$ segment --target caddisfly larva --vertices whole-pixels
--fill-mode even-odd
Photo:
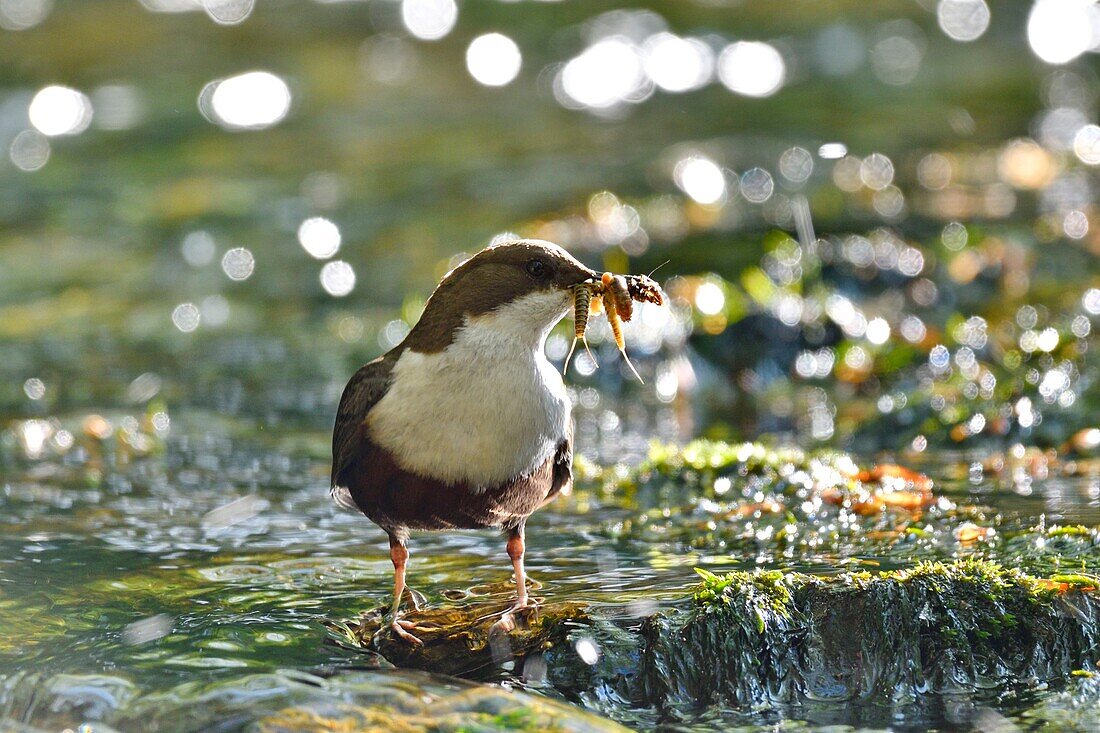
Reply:
[[[594,364],[598,365],[587,344],[586,333],[589,317],[593,310],[592,304],[600,299],[593,293],[598,284],[590,282],[574,285],[574,331],[575,335],[563,367],[563,374],[566,372],[577,343],[581,341]]]
[[[601,281],[606,309],[606,315],[617,347],[636,378],[644,384],[644,381],[630,360],[625,350],[625,340],[622,333],[622,314],[632,314],[632,306],[629,295],[620,303],[620,292],[628,290],[625,280],[620,276],[616,276],[606,271],[602,276]]]

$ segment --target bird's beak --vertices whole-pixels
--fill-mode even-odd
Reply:
[[[577,285],[592,279],[598,280],[601,274],[585,266],[577,260],[567,266],[562,268],[557,279],[558,285],[564,289],[570,289]]]

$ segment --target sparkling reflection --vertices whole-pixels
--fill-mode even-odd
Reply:
[[[32,100],[28,109],[28,117],[32,125],[45,136],[76,135],[86,130],[91,123],[93,115],[91,103],[87,96],[77,90],[62,86],[47,86],[37,92]]]
[[[320,279],[322,286],[326,292],[335,297],[342,297],[347,295],[354,289],[356,282],[356,275],[351,265],[343,261],[337,260],[326,263],[322,268],[320,274]]]
[[[297,231],[298,241],[308,254],[316,259],[326,259],[336,254],[341,246],[341,234],[337,226],[332,222],[322,217],[312,217],[302,222]]]
[[[725,47],[718,60],[718,76],[722,83],[733,92],[752,97],[767,97],[777,92],[782,86],[786,78],[786,65],[782,56],[774,46],[763,42],[739,41]]]
[[[519,48],[513,40],[500,33],[490,33],[475,38],[467,48],[466,57],[467,68],[474,79],[485,86],[497,87],[506,85],[515,79],[519,72],[522,64],[522,56]]]
[[[288,114],[291,103],[291,92],[285,81],[270,72],[262,71],[252,71],[210,83],[200,95],[200,110],[214,121],[228,129],[264,129],[280,122]]]
[[[53,0],[0,0],[0,28],[14,31],[27,30],[42,23],[49,15],[53,7]]]
[[[403,23],[410,34],[422,40],[434,41],[442,38],[449,34],[454,27],[458,16],[458,7],[454,0],[401,0],[401,15]]]

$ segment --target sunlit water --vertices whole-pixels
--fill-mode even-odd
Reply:
[[[641,460],[650,441],[779,434],[792,443],[902,452],[938,479],[938,492],[1015,526],[1100,521],[1096,477],[1011,480],[972,468],[1015,442],[1059,445],[1097,421],[1097,215],[1096,4],[1076,0],[835,3],[777,13],[775,3],[642,2],[621,13],[583,3],[329,2],[0,0],[0,602],[0,728],[55,730],[108,719],[120,730],[239,730],[291,702],[370,698],[366,688],[446,697],[452,682],[392,672],[348,673],[374,661],[334,643],[321,621],[353,618],[388,601],[391,570],[383,534],[363,518],[342,513],[327,499],[328,435],[340,390],[358,365],[402,340],[434,282],[466,253],[515,233],[558,240],[594,266],[642,272],[660,264],[674,307],[642,310],[626,337],[647,385],[631,383],[601,321],[589,333],[601,368],[581,354],[572,367],[579,454],[602,465]],[[530,521],[528,567],[547,599],[582,599],[623,623],[684,596],[695,567],[785,567],[819,573],[906,565],[910,555],[854,540],[833,551],[786,556],[738,544],[735,551],[620,529],[649,506],[580,490]],[[905,728],[998,723],[983,707],[1011,716],[1054,692],[998,700],[936,699],[915,710],[809,705],[798,709],[685,711],[681,725],[712,731],[793,721]],[[415,537],[409,580],[430,599],[510,577],[502,540],[492,533],[450,533]],[[559,365],[570,344],[563,328],[546,347]],[[941,558],[957,549],[949,541],[914,553]],[[651,728],[653,718],[619,710],[623,720]]]
[[[189,725],[213,724],[212,710],[221,710],[224,729],[233,729],[272,710],[264,705],[246,712],[245,700],[286,699],[326,699],[333,691],[293,686],[293,672],[328,678],[375,662],[334,642],[323,621],[352,619],[388,601],[392,571],[383,533],[362,517],[339,510],[327,496],[327,462],[305,452],[272,448],[250,439],[232,439],[226,434],[188,436],[181,427],[213,418],[199,413],[177,418],[165,452],[116,467],[112,459],[77,450],[66,459],[10,462],[2,481],[0,536],[0,703],[8,725],[19,721],[46,729],[59,722],[71,727],[86,721],[126,721],[156,700],[164,730],[184,730]],[[599,498],[583,489],[535,516],[528,525],[528,566],[541,598],[591,601],[598,615],[624,623],[679,600],[694,583],[692,566],[722,568],[781,567],[827,574],[854,566],[896,568],[912,559],[905,551],[849,548],[843,555],[806,553],[793,560],[733,552],[684,550],[678,543],[618,538],[613,528],[645,507],[619,497]],[[446,603],[445,592],[467,591],[493,582],[504,593],[509,572],[501,536],[491,532],[451,532],[413,536],[410,582],[434,603]],[[1023,521],[1096,523],[1100,518],[1095,480],[1055,479],[1032,483],[1028,497],[992,480],[943,482],[939,491],[957,500],[981,503]],[[892,720],[888,710],[817,704],[783,713],[819,722],[885,725]],[[763,725],[776,713],[698,711],[685,720],[698,730],[722,730],[733,720]],[[933,701],[910,711],[909,726],[933,725],[951,719],[956,701]],[[190,709],[200,694],[237,702],[199,712]],[[327,435],[303,430],[279,436],[306,444],[324,440]],[[1035,702],[1030,696],[1000,705],[1008,715]],[[648,716],[623,709],[620,719],[655,722]]]

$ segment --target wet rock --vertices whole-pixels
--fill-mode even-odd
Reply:
[[[906,702],[926,693],[953,694],[1062,680],[1081,665],[1095,665],[1100,632],[1100,595],[1077,591],[1061,593],[1029,576],[984,561],[967,560],[949,564],[922,563],[907,571],[877,574],[847,573],[829,579],[774,572],[740,573],[705,577],[690,610],[654,616],[646,625],[645,697],[663,703],[716,703],[745,704],[810,700]]]
[[[692,596],[641,619],[614,618],[579,604],[543,604],[539,613],[509,637],[511,656],[503,665],[487,640],[494,607],[483,604],[445,608],[411,614],[421,628],[422,647],[409,647],[369,618],[356,627],[354,636],[362,648],[376,651],[394,664],[478,678],[496,673],[547,684],[566,698],[621,720],[631,710],[833,702],[905,705],[929,695],[952,695],[1024,688],[1062,681],[1076,669],[1096,667],[1100,640],[1100,595],[1066,581],[1041,580],[987,561],[971,559],[947,563],[924,562],[902,572],[848,573],[826,577],[776,571],[736,572],[720,576],[705,571]]]
[[[15,715],[9,719],[0,709],[0,730],[36,733],[69,729],[160,733],[215,730],[254,733],[304,733],[318,731],[357,733],[380,731],[391,733],[534,731],[616,733],[626,729],[574,706],[535,695],[496,686],[482,685],[410,671],[390,669],[339,673],[328,678],[291,670],[267,674],[254,674],[216,683],[196,679],[165,689],[148,689],[120,677],[29,676],[0,696]],[[57,705],[52,693],[61,690],[65,695]],[[129,692],[123,696],[112,694],[120,688]]]
[[[585,605],[580,603],[539,601],[536,605],[514,613],[516,628],[509,633],[491,633],[491,628],[511,606],[512,601],[505,592],[488,599],[477,597],[468,602],[407,612],[403,618],[416,624],[410,631],[422,641],[422,645],[413,645],[397,637],[385,622],[384,608],[373,610],[354,623],[331,626],[342,641],[347,641],[363,649],[377,653],[396,666],[476,679],[491,679],[510,672],[522,673],[526,661],[565,641],[568,634],[567,624],[587,624],[588,617]]]

